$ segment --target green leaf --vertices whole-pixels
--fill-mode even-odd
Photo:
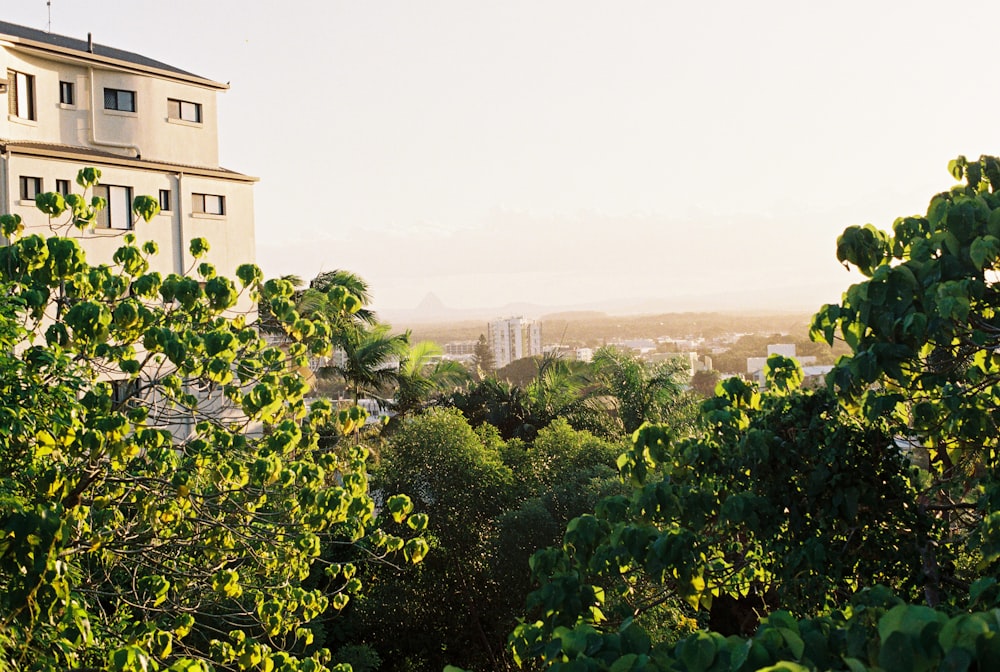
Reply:
[[[195,237],[190,241],[189,248],[190,255],[196,259],[198,259],[205,255],[209,250],[209,245],[206,239],[199,237]]]
[[[79,170],[76,179],[77,184],[86,189],[90,188],[98,184],[101,176],[101,172],[99,168],[87,167]]]
[[[965,169],[968,164],[966,157],[963,155],[959,155],[956,159],[949,161],[948,166],[949,171],[956,181],[961,181],[963,178]]]
[[[413,564],[419,564],[429,551],[429,546],[425,540],[421,538],[407,540],[403,548],[404,557]]]
[[[61,215],[65,212],[67,207],[66,202],[63,196],[56,192],[38,193],[35,198],[36,207],[44,213],[52,217],[57,217]]]
[[[158,200],[150,196],[140,195],[134,198],[132,205],[132,212],[139,216],[147,223],[151,221],[160,211],[160,206]]]
[[[972,243],[970,249],[970,257],[977,269],[981,270],[988,266],[994,266],[997,257],[1000,252],[1000,239],[992,235],[988,235],[975,239]]]
[[[686,668],[691,672],[702,672],[708,670],[715,658],[717,647],[715,640],[705,632],[699,632],[683,640],[683,646],[680,651],[680,657]]]

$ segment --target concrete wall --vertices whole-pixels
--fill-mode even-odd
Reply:
[[[135,145],[143,159],[214,168],[219,166],[216,91],[210,88],[148,75],[47,58],[8,46],[0,51],[0,77],[6,77],[9,69],[34,76],[36,120],[26,120],[13,115],[0,113],[0,137],[12,140],[23,140],[86,147],[133,157],[136,152],[122,145]],[[104,109],[104,88],[135,91],[135,113]],[[201,104],[202,122],[196,123],[168,118],[168,98]],[[74,84],[74,105],[60,104],[60,80]],[[0,94],[0,104],[5,112],[8,108],[7,94]]]
[[[202,261],[215,264],[218,274],[235,279],[235,270],[240,264],[255,262],[253,183],[118,166],[101,166],[101,184],[131,187],[133,196],[148,195],[157,198],[162,188],[171,191],[171,210],[162,212],[147,223],[141,220],[135,223],[134,232],[140,244],[150,240],[156,242],[161,252],[151,261],[152,269],[161,273],[187,273],[196,264],[188,252],[191,238],[202,237],[209,241],[210,251]],[[66,216],[52,222],[36,208],[33,200],[21,200],[19,189],[21,176],[41,177],[43,191],[54,191],[57,179],[70,180],[73,193],[83,193],[75,181],[77,171],[87,165],[85,161],[71,161],[13,154],[8,157],[0,157],[0,169],[9,205],[0,202],[1,209],[20,215],[24,221],[27,234],[34,233],[45,236],[56,233],[55,225],[66,225]],[[110,263],[127,230],[99,229],[83,231],[61,228],[57,232],[67,233],[78,239],[91,263]],[[225,215],[212,215],[192,212],[193,193],[224,195],[226,207]],[[249,309],[249,299],[241,301],[241,309]]]

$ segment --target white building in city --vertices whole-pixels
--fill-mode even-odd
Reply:
[[[215,265],[219,273],[232,277],[238,265],[255,261],[253,188],[256,178],[219,167],[216,95],[229,87],[146,57],[94,43],[92,39],[75,39],[0,21],[0,98],[6,97],[8,115],[0,119],[0,212],[21,215],[28,233],[51,234],[48,217],[35,208],[35,195],[41,192],[82,193],[74,178],[82,167],[95,167],[101,171],[100,185],[93,193],[109,202],[92,231],[74,232],[91,262],[109,262],[124,233],[133,230],[140,244],[153,239],[161,250],[151,269],[164,273],[189,271],[193,261],[187,250],[192,238],[205,237],[212,248],[205,260]],[[161,211],[151,222],[137,221],[131,212],[132,199],[140,194],[158,198]]]
[[[541,322],[526,319],[522,317],[512,317],[495,320],[489,323],[488,332],[488,340],[493,353],[495,366],[498,369],[503,367],[518,359],[543,354],[541,329]]]

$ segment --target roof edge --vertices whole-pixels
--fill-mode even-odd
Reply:
[[[105,155],[88,155],[87,150],[83,148],[79,151],[63,150],[46,147],[39,147],[12,141],[0,143],[0,147],[3,151],[21,155],[69,160],[81,163],[91,163],[99,165],[127,167],[156,172],[165,172],[208,177],[246,183],[257,183],[261,178],[222,169],[216,169],[121,157],[113,157]]]
[[[228,90],[230,85],[191,74],[167,70],[130,62],[110,57],[45,43],[4,33],[0,35],[2,39],[17,48],[21,48],[27,51],[44,55],[61,57],[80,62],[101,64],[123,70],[152,74],[166,79],[175,80],[198,85],[222,91]]]

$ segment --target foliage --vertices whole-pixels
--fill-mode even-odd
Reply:
[[[1000,499],[998,450],[1000,446],[1000,312],[996,270],[1000,262],[1000,160],[985,156],[975,163],[960,157],[948,166],[955,178],[967,181],[931,198],[926,215],[898,218],[890,234],[869,226],[848,228],[837,242],[838,259],[859,269],[867,279],[847,289],[840,305],[825,305],[814,319],[813,335],[830,343],[839,335],[853,350],[831,374],[830,381],[863,417],[890,416],[903,426],[910,444],[926,455],[928,475],[920,494],[921,506],[938,511],[941,526],[949,531],[943,542],[921,550],[927,567],[926,597],[931,606],[953,599],[948,593],[975,578],[950,565],[948,559],[971,545],[990,564],[996,557],[993,517]]]
[[[432,550],[419,569],[398,574],[382,572],[371,580],[372,590],[359,605],[364,631],[390,669],[404,669],[399,661],[410,659],[409,669],[439,670],[448,662],[480,652],[486,662],[502,652],[504,629],[494,622],[488,605],[497,589],[496,578],[489,573],[490,543],[496,531],[496,519],[513,504],[513,474],[502,462],[496,448],[484,444],[455,409],[433,409],[411,418],[392,434],[381,454],[382,463],[373,475],[376,486],[385,491],[406,491],[414,503],[414,516],[429,516],[427,536]]]
[[[345,313],[332,312],[334,316],[347,317],[354,323],[363,323],[374,326],[378,321],[374,313],[368,307],[372,299],[372,295],[368,283],[355,273],[341,269],[319,273],[310,283],[308,290],[300,297],[304,305],[303,312],[307,312],[306,308],[312,308],[309,303],[319,296],[326,297],[316,302],[315,308],[324,313],[331,312],[327,310],[331,300],[336,301],[341,298],[352,297],[357,301],[359,305],[356,310],[350,310]]]
[[[619,465],[632,493],[603,500],[592,513],[570,521],[560,547],[540,551],[532,559],[532,572],[540,584],[527,603],[531,615],[512,634],[511,644],[519,662],[534,661],[552,670],[870,670],[993,669],[999,662],[996,607],[1000,547],[997,458],[1000,387],[1000,297],[995,269],[1000,265],[1000,159],[985,157],[974,163],[960,157],[949,168],[965,183],[932,198],[926,215],[897,219],[890,234],[870,225],[848,228],[837,242],[837,258],[861,271],[865,279],[847,289],[840,304],[824,306],[813,320],[812,335],[832,345],[839,337],[851,350],[830,373],[828,389],[800,391],[801,368],[780,356],[768,360],[766,394],[736,379],[725,380],[702,406],[703,425],[686,438],[657,425],[641,427]],[[680,599],[709,612],[709,628],[676,643],[651,639],[642,622],[650,606]],[[759,624],[755,612],[768,614]]]
[[[531,439],[537,431],[536,420],[532,417],[527,396],[523,389],[512,385],[508,382],[489,377],[471,385],[466,389],[455,392],[450,398],[448,403],[461,411],[473,428],[488,424],[496,428],[505,440],[516,437]]]
[[[630,435],[645,422],[665,422],[672,419],[674,425],[679,424],[679,416],[684,413],[684,399],[681,391],[686,375],[685,364],[679,360],[672,360],[654,364],[649,364],[624,351],[614,347],[603,347],[594,354],[593,361],[598,387],[597,393],[612,402],[614,416],[620,424],[624,435]]]
[[[557,354],[550,353],[539,358],[537,372],[534,378],[526,387],[526,392],[533,417],[537,417],[539,426],[546,426],[557,418],[572,418],[582,414],[587,410],[585,403],[587,389],[591,381],[589,368],[586,363],[564,359]]]
[[[352,672],[376,672],[383,663],[375,650],[368,646],[362,645],[352,644],[343,646],[334,653],[332,661],[336,663],[350,664]]]
[[[381,653],[384,670],[440,670],[447,661],[476,669],[502,670],[512,665],[504,642],[529,589],[527,560],[536,549],[555,542],[567,520],[593,507],[599,497],[619,488],[613,465],[620,448],[570,428],[562,419],[541,430],[531,445],[515,440],[505,443],[489,424],[474,430],[455,409],[431,409],[408,419],[388,438],[372,482],[383,488],[408,492],[414,503],[414,515],[429,513],[428,540],[431,546],[427,559],[419,566],[396,573],[380,567],[366,583],[372,588],[357,605],[355,631]]]
[[[484,334],[480,334],[475,347],[475,363],[477,375],[477,379],[481,379],[486,375],[491,374],[495,368],[495,360],[492,349],[489,344]]]
[[[636,432],[633,447],[618,460],[622,475],[631,485],[631,493],[602,500],[593,513],[570,521],[561,548],[539,552],[532,558],[532,571],[541,584],[527,604],[540,619],[521,625],[514,637],[521,659],[545,653],[562,628],[602,626],[602,632],[616,630],[661,603],[682,601],[709,610],[715,628],[730,634],[750,633],[757,626],[752,608],[785,608],[804,615],[836,605],[857,587],[887,581],[912,595],[917,588],[917,569],[909,562],[916,531],[930,525],[917,514],[901,457],[894,455],[892,437],[885,426],[866,426],[845,415],[828,391],[785,391],[763,395],[735,378],[722,384],[722,394],[702,405],[708,431],[696,438],[676,440],[666,428],[648,425]],[[771,377],[796,380],[774,361]]]
[[[539,431],[558,418],[565,418],[573,427],[615,440],[629,434],[626,430],[647,421],[668,421],[677,426],[686,426],[693,422],[696,412],[695,397],[682,391],[686,373],[678,362],[646,363],[632,354],[613,348],[599,350],[592,364],[564,359],[554,354],[518,360],[509,366],[530,367],[531,373],[521,372],[527,382],[524,388],[499,378],[505,369],[452,395],[447,403],[461,410],[473,426],[489,424],[497,428],[504,439],[517,438],[531,442]]]
[[[692,390],[700,396],[704,398],[708,398],[714,396],[716,386],[721,379],[719,372],[714,370],[699,370],[692,375],[690,383]]]
[[[344,381],[351,397],[356,402],[365,397],[387,402],[398,382],[400,360],[405,356],[409,342],[408,334],[390,334],[390,325],[378,324],[372,327],[352,324],[342,330],[337,341],[341,356],[328,365],[320,368],[316,373],[321,377],[336,376]]]
[[[440,359],[443,350],[431,341],[422,341],[411,346],[404,355],[400,363],[396,381],[397,389],[391,406],[399,418],[420,410],[426,405],[435,401],[435,395],[441,395],[458,387],[469,379],[468,371],[456,361]]]
[[[7,298],[0,306],[0,448],[5,468],[0,485],[0,669],[208,670],[215,669],[325,670],[330,654],[313,646],[309,622],[328,608],[341,609],[362,586],[349,567],[322,564],[318,557],[323,544],[364,546],[375,559],[391,552],[399,538],[376,529],[365,469],[366,451],[359,447],[337,453],[318,449],[317,436],[326,427],[349,433],[365,416],[357,409],[336,412],[328,402],[304,403],[308,386],[297,372],[310,354],[329,351],[331,329],[325,318],[305,319],[295,309],[291,282],[263,280],[260,270],[250,264],[237,268],[238,284],[222,277],[203,258],[209,244],[201,238],[190,241],[196,274],[164,276],[149,269],[157,248],[127,233],[110,264],[90,265],[75,237],[24,235],[17,215],[2,215],[0,224],[11,245],[0,249],[0,278]],[[42,194],[37,203],[51,218],[69,217],[69,229],[87,229],[104,203],[77,195]],[[231,312],[242,297],[266,300],[291,341],[285,350],[268,346],[245,316]],[[326,594],[303,584],[312,571],[326,572],[335,589]],[[100,171],[87,169],[77,179],[86,190],[97,184]],[[141,196],[133,209],[147,222],[156,212]]]
[[[524,389],[533,381],[537,378],[540,368],[541,360],[541,356],[529,356],[514,360],[505,366],[495,371],[495,378],[508,383],[519,388]]]
[[[798,620],[784,610],[770,613],[751,638],[725,637],[715,632],[697,632],[672,645],[656,645],[630,621],[614,632],[602,632],[593,627],[561,628],[548,653],[552,670],[608,670],[612,671],[669,670],[688,672],[751,672],[758,669],[774,672],[804,672],[811,670],[910,672],[917,670],[995,670],[1000,663],[1000,622],[995,611],[981,611],[952,615],[923,606],[905,604],[882,586],[859,592],[844,609],[821,616]]]

